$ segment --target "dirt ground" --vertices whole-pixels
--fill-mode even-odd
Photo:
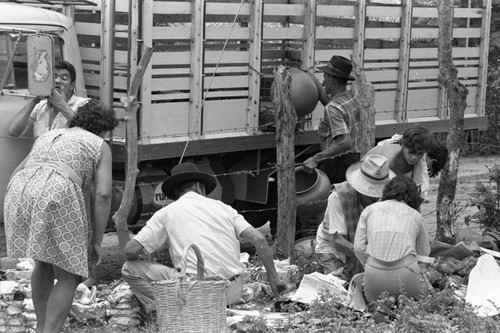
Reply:
[[[461,209],[459,213],[459,217],[455,225],[456,229],[465,226],[464,221],[465,217],[474,214],[478,209],[474,207],[466,207],[470,201],[474,191],[475,184],[480,181],[486,184],[489,182],[488,173],[488,168],[492,168],[496,163],[500,165],[500,156],[469,156],[460,158],[456,195],[455,200]],[[431,179],[429,193],[426,199],[428,200],[421,206],[421,211],[427,222],[428,231],[433,240],[436,232],[436,205],[439,182],[439,177]],[[479,226],[471,225],[471,228],[479,229]]]

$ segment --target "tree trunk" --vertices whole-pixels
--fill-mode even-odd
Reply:
[[[456,191],[458,168],[459,164],[460,150],[463,140],[464,116],[465,109],[467,105],[466,100],[468,92],[465,86],[458,81],[457,74],[457,70],[453,63],[452,54],[453,4],[453,0],[442,0],[438,6],[438,18],[439,24],[438,43],[439,74],[438,79],[440,83],[444,88],[446,93],[450,117],[450,125],[447,140],[447,148],[449,152],[448,159],[441,173],[436,205],[437,213],[437,226],[436,239],[443,242],[454,243],[454,223],[456,219],[456,203],[454,202]]]
[[[291,75],[283,65],[274,71],[274,78],[275,86],[273,98],[276,125],[277,175],[278,211],[278,219],[277,232],[278,248],[283,251],[292,263],[295,243],[296,213],[295,169],[294,153],[295,139],[295,128],[297,120],[297,116],[291,101]]]
[[[364,69],[358,61],[351,55],[351,58],[353,66],[353,74],[355,78],[355,82],[357,89],[357,94],[356,96],[362,106],[362,111],[360,121],[360,134],[362,138],[362,144],[360,154],[363,157],[375,144],[375,114],[376,110],[374,105],[375,101],[375,90],[372,84],[367,80]]]
[[[137,154],[138,150],[137,135],[137,98],[138,90],[147,66],[153,54],[153,48],[147,47],[144,51],[143,57],[141,59],[136,72],[131,82],[127,96],[121,99],[126,111],[126,132],[127,154],[127,169],[125,187],[124,192],[120,206],[113,216],[121,249],[123,249],[130,238],[128,231],[127,221],[135,189],[136,181],[136,177],[139,171],[137,167]]]

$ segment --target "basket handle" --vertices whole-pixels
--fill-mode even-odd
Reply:
[[[197,259],[197,279],[201,281],[204,277],[205,270],[205,266],[203,257],[199,248],[196,244],[193,243],[187,247],[186,247],[184,255],[182,259],[182,270],[185,272],[186,263],[187,259],[187,255],[191,247],[194,251],[196,255]]]

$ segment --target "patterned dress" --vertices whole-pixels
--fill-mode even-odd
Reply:
[[[8,255],[12,257],[28,257],[55,265],[73,274],[88,277],[88,240],[89,224],[84,195],[92,184],[96,167],[100,159],[103,141],[100,137],[81,129],[57,129],[45,133],[37,139],[29,155],[25,168],[16,173],[9,182],[4,205],[4,215]]]

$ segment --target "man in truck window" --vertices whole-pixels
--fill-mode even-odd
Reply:
[[[52,91],[52,95],[45,99],[41,96],[37,96],[28,103],[15,115],[11,121],[9,129],[10,134],[15,137],[24,136],[37,138],[42,134],[50,130],[60,128],[66,128],[68,121],[72,119],[77,109],[82,105],[86,103],[89,99],[76,96],[74,92],[75,88],[76,72],[74,66],[70,63],[66,61],[61,61],[55,64],[54,79],[54,87]]]
[[[188,251],[186,262],[182,261],[187,249],[193,243],[198,246],[203,256],[207,275],[217,275],[230,281],[227,293],[228,305],[236,303],[240,300],[243,287],[243,276],[246,267],[240,260],[240,246],[238,238],[252,243],[264,265],[271,288],[276,296],[287,287],[278,277],[273,260],[273,253],[264,236],[247,222],[236,210],[220,201],[205,197],[212,192],[216,186],[216,178],[209,174],[200,172],[194,163],[182,163],[173,167],[171,175],[162,185],[162,190],[167,197],[177,200],[156,212],[138,234],[125,245],[126,261],[122,269],[123,278],[130,286],[132,290],[145,307],[146,312],[154,311],[155,305],[151,282],[178,277],[181,264],[189,277],[197,274],[197,260],[194,251]],[[137,260],[142,256],[147,256],[167,246],[175,269],[149,260]]]
[[[345,57],[334,55],[330,60],[327,66],[317,68],[323,72],[323,87],[312,73],[311,75],[316,83],[322,104],[325,105],[324,116],[321,120],[318,129],[321,147],[321,151],[304,161],[304,170],[309,171],[317,167],[327,174],[332,184],[340,183],[346,180],[345,173],[348,167],[359,160],[361,147],[360,124],[361,106],[358,100],[351,91],[347,90],[347,83],[355,78],[351,76],[352,62]]]

